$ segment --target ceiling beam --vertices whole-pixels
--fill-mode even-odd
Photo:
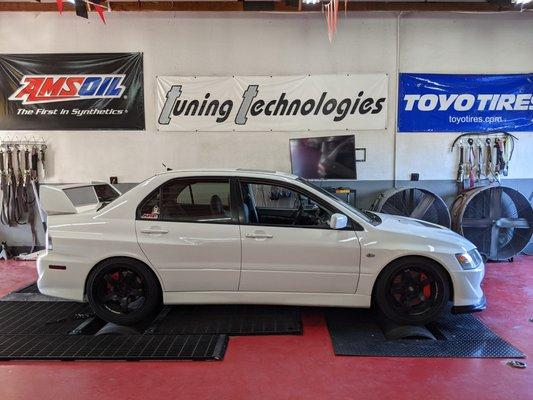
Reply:
[[[503,5],[475,2],[352,2],[348,2],[348,11],[353,12],[378,11],[456,11],[475,12],[516,11],[521,11],[511,5]],[[227,12],[244,11],[244,3],[240,1],[143,1],[125,1],[115,2],[111,1],[111,10],[115,12],[166,11],[194,11]],[[0,12],[57,12],[57,7],[55,3],[22,2],[0,1]],[[298,5],[287,5],[285,1],[275,1],[270,11],[280,12],[314,12],[321,11],[321,4],[303,5],[300,11]],[[72,4],[64,2],[64,11],[71,12],[75,10]],[[340,11],[344,11],[344,4],[341,0]],[[532,9],[533,3],[526,8]]]

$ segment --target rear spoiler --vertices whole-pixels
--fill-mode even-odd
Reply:
[[[75,214],[83,212],[93,211],[98,209],[119,197],[122,193],[113,186],[105,182],[94,181],[90,183],[80,184],[56,185],[41,185],[39,189],[41,206],[48,215]]]

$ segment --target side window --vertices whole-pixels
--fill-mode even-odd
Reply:
[[[274,208],[297,209],[299,198],[292,190],[287,189],[277,186],[257,184],[248,184],[250,192],[255,200],[256,207],[263,208],[267,207]]]
[[[245,223],[256,225],[272,225],[321,228],[329,228],[329,223],[332,213],[312,199],[305,195],[304,193],[280,186],[265,184],[247,183],[243,183],[241,187],[243,198]]]
[[[192,204],[192,200],[191,185],[187,185],[187,187],[183,190],[181,191],[177,197],[177,202],[180,203],[188,204]]]
[[[138,215],[139,218],[145,220],[160,220],[160,191],[158,190],[155,192],[141,204]]]
[[[151,197],[144,202],[140,209],[140,219],[151,219],[167,221],[186,222],[217,222],[222,223],[231,221],[230,188],[230,180],[224,181],[215,180],[211,181],[187,181],[177,180],[165,184]]]

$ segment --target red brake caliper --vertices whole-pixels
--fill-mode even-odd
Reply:
[[[120,275],[118,271],[111,275],[111,277],[114,281],[118,281],[120,279]],[[113,285],[109,282],[107,282],[107,286],[106,284],[108,290],[112,290],[113,289]]]
[[[423,294],[426,299],[429,299],[431,296],[431,286],[428,282],[423,288]],[[420,277],[421,281],[423,281],[427,279],[427,277],[426,275],[422,273]]]

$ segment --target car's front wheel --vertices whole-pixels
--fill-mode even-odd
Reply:
[[[387,266],[377,281],[374,293],[374,302],[386,317],[399,324],[409,324],[422,325],[438,319],[445,309],[450,295],[450,290],[447,276],[441,267],[433,261],[413,257],[400,260]]]
[[[114,259],[105,261],[96,267],[90,274],[87,280],[86,293],[91,307],[96,315],[106,321],[121,325],[132,325],[144,321],[154,314],[161,302],[161,290],[155,276],[143,263],[128,259]]]

